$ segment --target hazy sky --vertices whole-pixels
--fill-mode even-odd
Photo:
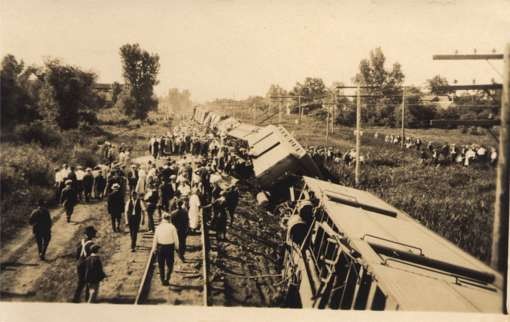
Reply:
[[[161,69],[156,94],[163,95],[172,87],[191,90],[193,99],[200,101],[220,97],[245,97],[251,95],[264,95],[271,83],[276,83],[288,89],[308,76],[323,78],[327,85],[334,81],[350,82],[356,72],[360,59],[367,57],[371,49],[381,46],[390,64],[398,60],[402,65],[407,84],[422,85],[427,78],[439,73],[452,81],[456,79],[461,83],[471,83],[474,78],[481,84],[493,78],[500,82],[500,77],[486,61],[464,62],[460,61],[444,62],[433,61],[431,55],[441,53],[472,53],[475,47],[479,53],[489,52],[494,48],[501,53],[506,42],[510,42],[510,1],[447,1],[380,0],[366,1],[236,1],[170,1],[108,1],[30,0],[14,1],[0,0],[0,54],[11,53],[29,63],[42,64],[45,56],[60,57],[64,62],[97,72],[100,82],[122,81],[118,47],[126,43],[138,42],[143,48],[160,55]],[[502,62],[492,62],[495,67],[501,71]]]

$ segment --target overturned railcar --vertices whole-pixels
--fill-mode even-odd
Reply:
[[[247,138],[250,150],[249,149],[252,160],[254,173],[258,183],[263,189],[268,189],[274,186],[278,182],[286,178],[290,175],[296,176],[305,175],[316,177],[320,177],[321,173],[318,167],[305,150],[284,127],[269,125],[259,130],[256,134],[252,135]]]
[[[226,117],[218,122],[216,125],[216,129],[221,133],[226,133],[236,127],[239,126],[240,122],[236,119],[232,117]]]
[[[258,131],[260,131],[261,127],[254,125],[253,125],[246,123],[239,123],[239,124],[231,129],[226,133],[228,137],[241,141],[247,144],[250,137],[255,136]]]
[[[297,205],[288,221],[285,259],[283,274],[287,282],[286,305],[292,307],[369,310],[392,310],[502,312],[503,303],[502,278],[500,274],[425,227],[406,214],[367,192],[308,177],[303,177],[304,182]]]
[[[194,109],[193,121],[194,120],[200,124],[204,124],[204,122],[209,112],[197,107],[197,108]]]

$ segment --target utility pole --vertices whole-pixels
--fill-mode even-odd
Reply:
[[[359,182],[360,158],[360,150],[361,140],[360,136],[361,128],[361,96],[360,92],[361,90],[359,85],[358,84],[357,91],[357,101],[356,122],[356,153],[355,174],[355,182],[356,186],[359,186]]]
[[[301,108],[301,95],[298,95],[298,100],[299,116],[299,124],[301,124],[301,120],[303,116],[303,112]]]
[[[280,125],[282,122],[282,115],[281,111],[282,105],[282,100],[284,99],[280,99],[278,106],[278,124]]]
[[[404,148],[405,132],[405,102],[406,88],[407,87],[403,86],[402,98],[401,119],[401,148]]]
[[[332,134],[334,134],[335,128],[336,115],[337,101],[337,89],[335,89],[334,96],[334,103],[332,113],[331,131]]]
[[[493,228],[493,236],[491,252],[491,266],[505,274],[507,273],[509,217],[510,215],[509,197],[510,183],[509,169],[510,155],[510,43],[505,47],[504,56],[503,85],[501,105],[501,124],[499,132],[499,152],[497,170],[495,213]]]
[[[326,128],[325,143],[327,146],[328,142],[329,134],[330,111],[330,106],[331,105],[327,104],[327,111],[326,124]]]

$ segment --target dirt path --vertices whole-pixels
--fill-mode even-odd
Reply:
[[[44,288],[49,286],[41,281],[53,275],[52,271],[61,266],[73,266],[74,258],[74,248],[82,233],[84,227],[89,224],[96,225],[103,220],[104,204],[100,203],[81,204],[76,207],[73,214],[71,223],[67,223],[61,209],[56,209],[51,212],[54,223],[52,229],[52,236],[46,256],[46,261],[39,260],[36,243],[29,228],[23,230],[17,237],[2,247],[2,259],[0,275],[0,295],[2,300],[12,300],[27,301],[40,300],[51,301],[63,297],[55,294],[66,287],[62,286],[45,295]],[[72,278],[72,275],[61,278]],[[72,288],[72,281],[68,287]]]

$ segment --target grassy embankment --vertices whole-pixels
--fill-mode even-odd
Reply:
[[[409,214],[434,231],[438,233],[481,260],[488,262],[490,254],[492,224],[494,211],[495,177],[496,172],[493,167],[478,165],[474,165],[468,168],[456,165],[437,167],[419,164],[417,150],[402,150],[397,146],[385,144],[382,140],[373,138],[369,133],[377,132],[398,134],[398,129],[366,129],[362,141],[362,154],[369,158],[361,168],[361,182],[359,188],[373,192],[384,200]],[[284,115],[281,124],[292,133],[302,145],[325,145],[325,122],[305,116],[301,125],[296,124],[297,115]],[[461,134],[460,130],[409,130],[408,134],[437,142],[467,144],[476,143],[489,145],[494,144],[488,134],[484,136]],[[337,126],[334,135],[330,135],[329,144],[344,152],[354,146],[355,140],[352,128]],[[354,186],[354,169],[344,164],[332,164],[325,165],[339,184]],[[252,114],[248,112],[236,111],[235,117],[249,123],[253,121]],[[276,123],[279,119],[276,115],[262,124]],[[266,117],[260,116],[257,120],[262,120]]]
[[[2,136],[0,161],[1,185],[0,206],[1,242],[4,243],[9,240],[22,228],[28,226],[28,216],[37,203],[38,199],[45,199],[51,208],[57,205],[54,184],[54,169],[65,163],[76,166],[92,167],[101,162],[99,148],[106,139],[118,145],[122,143],[133,148],[133,157],[145,154],[148,140],[151,134],[156,133],[161,134],[166,132],[168,123],[155,113],[151,113],[147,122],[142,125],[139,121],[129,121],[119,112],[113,109],[108,109],[99,113],[98,117],[100,121],[98,126],[60,132],[38,124],[27,126],[22,126],[8,133],[2,131]]]

